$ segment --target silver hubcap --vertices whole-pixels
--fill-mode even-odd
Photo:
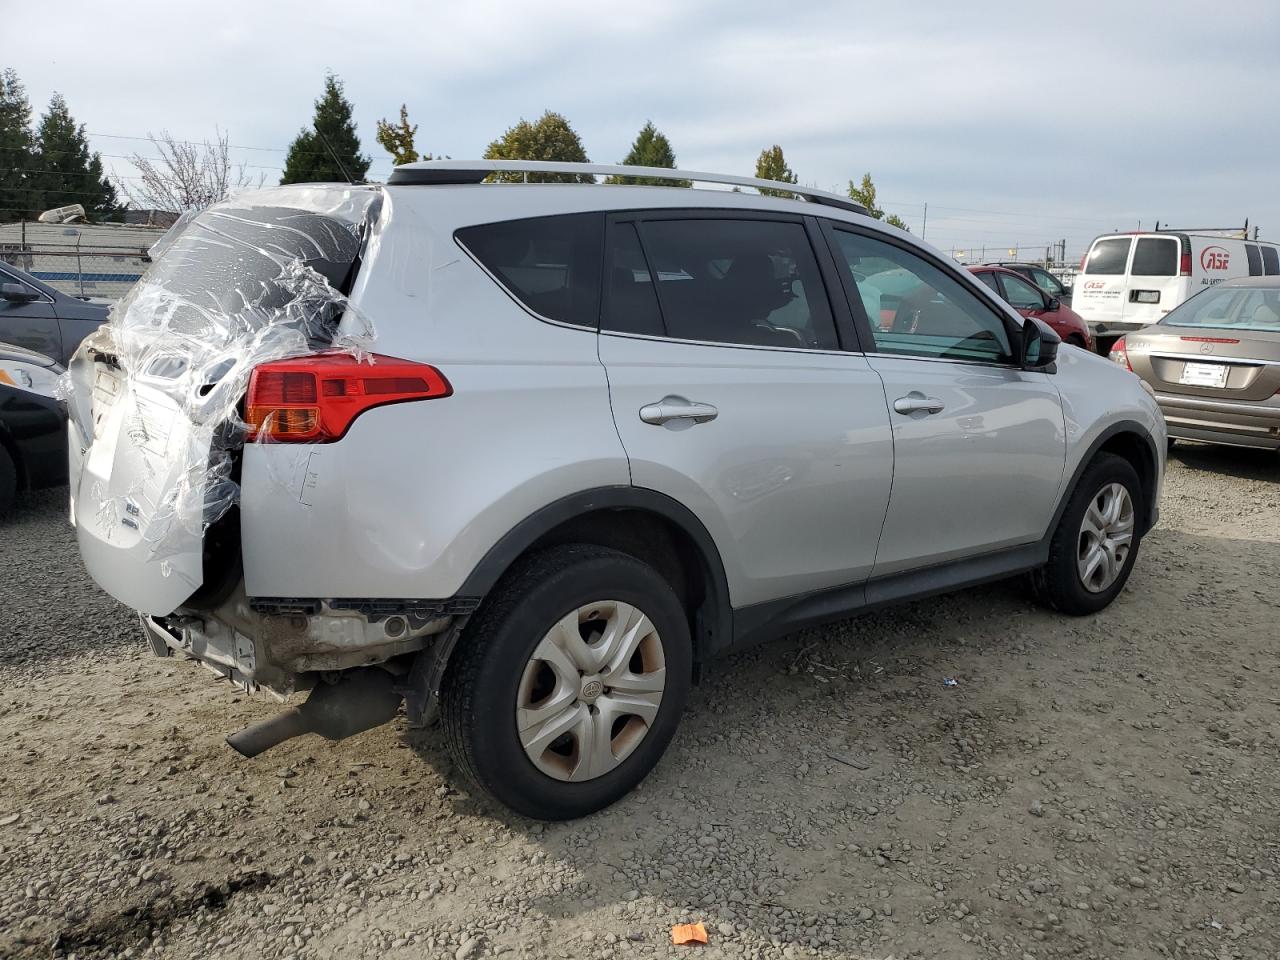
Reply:
[[[1091,592],[1101,592],[1113,585],[1121,573],[1132,545],[1134,526],[1134,508],[1129,492],[1121,483],[1110,483],[1101,488],[1092,499],[1082,521],[1078,547],[1078,571],[1082,584]]]
[[[556,623],[538,644],[522,674],[516,705],[516,725],[525,752],[538,769],[557,780],[582,781],[602,776],[618,766],[636,749],[657,717],[665,684],[665,660],[661,640],[653,624],[639,609],[619,601],[605,600],[579,607]]]

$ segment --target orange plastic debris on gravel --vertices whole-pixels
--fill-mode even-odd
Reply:
[[[700,922],[691,924],[680,924],[672,927],[672,941],[674,945],[681,945],[695,943],[708,944],[708,938],[704,925]]]

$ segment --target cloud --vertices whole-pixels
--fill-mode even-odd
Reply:
[[[420,4],[255,3],[227,0],[202,24],[189,6],[146,1],[108,18],[86,2],[64,4],[53,42],[30,43],[6,51],[39,108],[55,88],[66,94],[74,114],[95,133],[137,136],[166,127],[177,136],[201,139],[221,126],[237,144],[277,148],[238,154],[253,165],[279,167],[286,144],[309,118],[327,69],[344,79],[376,176],[389,172],[390,160],[373,139],[375,121],[407,103],[424,150],[473,157],[515,120],[553,108],[569,116],[596,161],[616,161],[646,118],[665,130],[686,168],[750,173],[760,148],[779,142],[802,180],[830,188],[871,170],[886,204],[917,226],[924,201],[930,204],[930,237],[942,242],[1045,242],[1065,235],[1077,249],[1098,231],[1160,219],[1235,222],[1248,216],[1280,236],[1280,202],[1271,186],[1280,133],[1269,120],[1280,75],[1280,8],[1264,3],[1147,2],[1119,4],[1082,0],[1064,8],[1001,2],[976,6],[936,2],[901,4],[714,2],[650,2],[642,8],[610,8],[597,2]],[[5,14],[8,36],[49,37],[49,16],[30,3]],[[146,145],[100,137],[94,145],[105,153],[121,155]]]

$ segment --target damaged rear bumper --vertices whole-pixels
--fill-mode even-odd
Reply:
[[[423,650],[457,618],[472,612],[475,601],[311,600],[251,600],[244,595],[242,583],[223,603],[211,610],[182,609],[164,617],[140,614],[143,633],[156,656],[178,655],[194,660],[250,692],[264,688],[281,697],[314,687],[318,677],[386,662]]]

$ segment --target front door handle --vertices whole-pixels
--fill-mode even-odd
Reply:
[[[896,399],[893,405],[894,410],[899,414],[910,415],[917,413],[924,413],[930,415],[941,412],[945,407],[945,403],[937,398],[929,397],[918,391],[911,391],[907,396]]]
[[[675,421],[689,421],[693,423],[704,423],[715,419],[718,415],[717,408],[709,404],[692,402],[683,397],[670,395],[656,403],[645,405],[639,411],[640,418],[643,422],[656,425],[662,425]]]

